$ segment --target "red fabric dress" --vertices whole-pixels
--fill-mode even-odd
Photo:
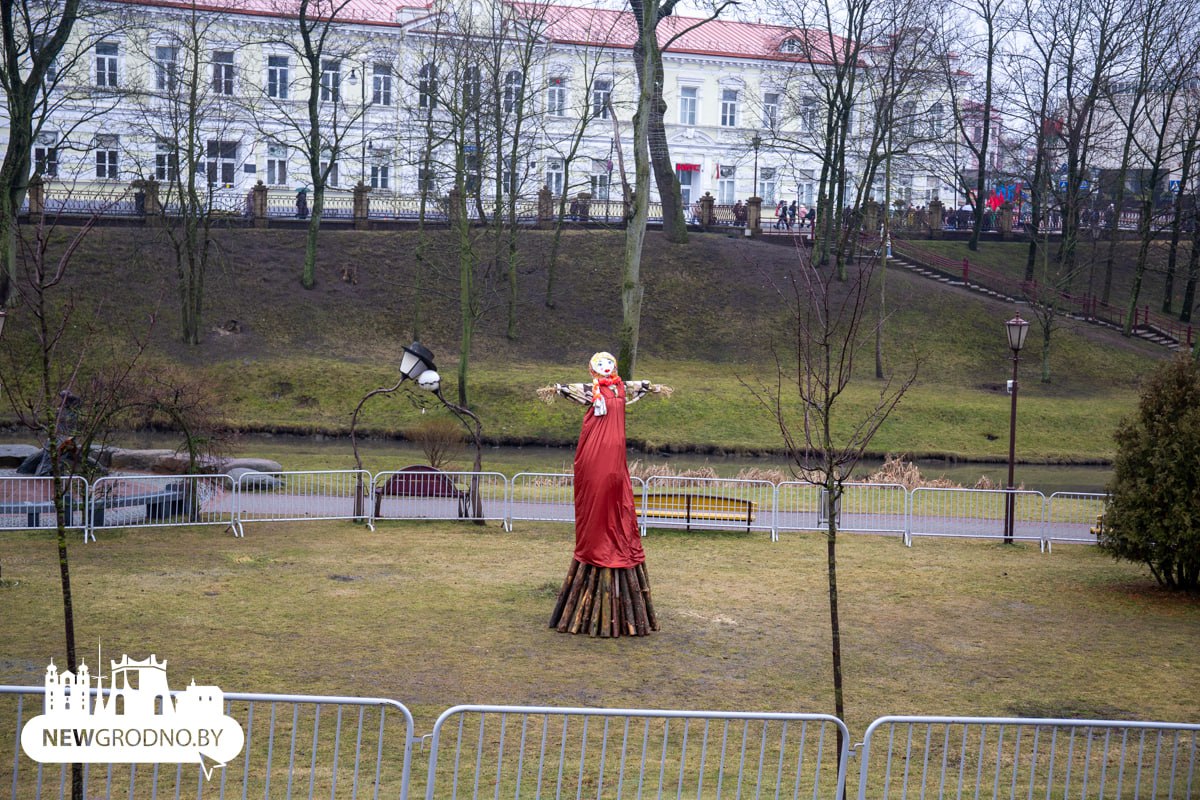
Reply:
[[[624,392],[615,392],[611,386],[600,386],[599,390],[605,399],[607,413],[597,417],[590,406],[585,414],[574,460],[574,482],[576,533],[575,558],[581,562],[602,567],[630,567],[645,562],[645,557],[641,542],[626,454],[625,412],[626,400]]]

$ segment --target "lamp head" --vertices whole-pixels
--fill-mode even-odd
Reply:
[[[421,373],[417,381],[418,385],[421,389],[432,392],[437,392],[440,388],[440,377],[439,373],[432,369],[428,369]]]
[[[1025,342],[1028,331],[1029,323],[1021,318],[1018,312],[1014,318],[1006,322],[1006,330],[1010,349],[1015,353],[1021,350]]]
[[[405,379],[417,379],[424,371],[436,369],[432,352],[416,341],[403,348],[400,367],[401,376]]]

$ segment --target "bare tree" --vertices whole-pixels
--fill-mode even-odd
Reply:
[[[880,383],[878,396],[856,420],[845,395],[854,380],[856,356],[869,345],[873,332],[869,317],[872,274],[876,264],[870,261],[855,263],[846,281],[838,281],[802,254],[795,272],[779,290],[780,300],[788,304],[795,321],[789,348],[777,348],[774,385],[746,386],[774,417],[798,478],[821,489],[820,504],[825,527],[835,714],[845,718],[844,681],[838,587],[837,539],[841,501],[852,474],[877,431],[894,410],[917,376],[916,359],[904,377]]]
[[[268,63],[265,85],[256,86],[244,96],[260,136],[269,145],[296,149],[303,159],[312,196],[309,208],[305,256],[300,283],[306,290],[314,287],[319,234],[327,187],[339,169],[339,162],[356,141],[366,109],[365,103],[353,103],[344,86],[355,64],[361,65],[370,49],[367,37],[348,31],[348,23],[353,22],[354,0],[300,0],[281,14],[288,23],[268,29],[275,34],[255,43],[286,54],[277,65]],[[366,75],[361,82],[366,92]]]
[[[0,84],[6,115],[7,143],[0,169],[0,308],[10,307],[16,302],[19,265],[17,217],[26,195],[33,162],[33,148],[49,119],[67,128],[56,132],[43,149],[47,157],[39,167],[45,178],[56,170],[59,156],[73,145],[70,133],[111,108],[122,94],[119,88],[107,83],[97,88],[88,58],[95,44],[122,28],[125,15],[110,8],[93,9],[76,0],[35,0],[0,4]],[[71,114],[55,113],[69,107]]]
[[[164,212],[159,229],[169,246],[175,262],[180,313],[180,334],[183,341],[192,345],[200,344],[204,290],[207,272],[218,251],[211,231],[228,210],[218,205],[218,189],[225,181],[220,168],[233,169],[233,164],[220,158],[222,149],[237,143],[232,133],[238,114],[234,96],[233,51],[213,51],[211,28],[224,21],[218,16],[198,10],[194,4],[157,31],[153,46],[142,55],[152,67],[148,84],[136,87],[135,100],[141,129],[147,132],[145,153],[154,160],[142,163],[140,173],[158,182]]]

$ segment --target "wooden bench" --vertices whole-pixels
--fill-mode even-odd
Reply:
[[[688,530],[693,520],[744,522],[748,531],[755,517],[756,505],[751,501],[736,498],[708,495],[661,493],[645,493],[634,497],[638,515],[650,518],[682,519],[686,522]]]

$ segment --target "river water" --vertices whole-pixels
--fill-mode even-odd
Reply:
[[[345,469],[354,467],[353,452],[349,438],[258,434],[242,435],[227,449],[230,456],[273,458],[287,470]],[[1049,496],[1052,492],[1102,492],[1112,472],[1109,466],[1016,464],[1015,483]],[[631,449],[628,458],[648,467],[663,467],[675,473],[710,466],[720,477],[734,477],[744,469],[776,469],[790,475],[788,461],[783,455],[758,457],[731,455],[645,453]],[[484,448],[482,469],[512,475],[518,472],[568,472],[572,469],[573,447],[500,446]],[[960,485],[973,486],[984,475],[999,487],[1007,481],[1007,463],[994,463],[921,459],[915,462],[924,478],[944,477]],[[377,471],[428,462],[420,449],[406,442],[365,440],[358,446],[365,468]],[[174,448],[180,443],[177,435],[133,433],[120,436],[113,444],[128,448]],[[464,449],[453,457],[448,469],[470,470],[474,454]],[[865,476],[881,466],[879,459],[866,459],[855,473]],[[33,443],[27,434],[2,434],[0,443]]]

